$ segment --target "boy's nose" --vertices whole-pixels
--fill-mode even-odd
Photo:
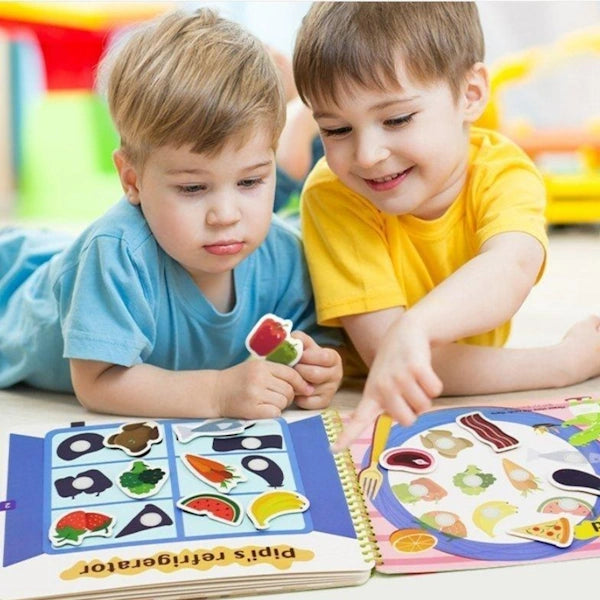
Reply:
[[[215,203],[207,210],[206,221],[209,226],[225,226],[237,223],[241,217],[239,209],[235,202],[228,200],[222,200]]]
[[[390,153],[387,147],[373,137],[365,136],[357,141],[354,154],[355,154],[355,162],[362,168],[369,168],[378,163],[388,158]]]

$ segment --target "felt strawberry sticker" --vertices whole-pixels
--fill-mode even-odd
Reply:
[[[80,545],[86,537],[95,536],[110,537],[113,532],[112,530],[115,522],[115,518],[106,514],[94,512],[86,512],[82,510],[76,510],[63,515],[58,518],[50,529],[49,538],[54,547],[60,547],[66,545]]]
[[[100,513],[90,512],[85,514],[86,526],[90,532],[107,531],[113,522],[113,518],[107,515]]]
[[[82,537],[87,532],[86,519],[86,512],[79,510],[69,513],[58,520],[53,528],[55,533],[53,540],[51,536],[52,544],[59,546],[65,544],[70,544],[77,545],[81,543]]]

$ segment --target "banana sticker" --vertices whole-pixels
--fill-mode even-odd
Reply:
[[[273,491],[267,491],[254,499],[247,507],[247,514],[258,530],[267,529],[270,525],[270,521],[278,517],[283,515],[303,512],[307,510],[310,504],[308,499],[297,492],[285,490],[277,490]]]

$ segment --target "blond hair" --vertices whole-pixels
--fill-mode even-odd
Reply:
[[[296,40],[293,62],[295,82],[301,98],[308,105],[312,99],[337,101],[340,90],[350,91],[353,86],[383,88],[398,83],[396,67],[398,58],[403,60],[408,74],[420,83],[430,83],[440,80],[447,81],[456,100],[465,76],[473,65],[484,59],[484,41],[476,5],[472,2],[315,2],[302,21]]]
[[[99,71],[99,85],[105,89],[111,116],[121,139],[121,147],[131,162],[142,166],[150,151],[162,146],[191,146],[191,152],[216,154],[232,139],[241,145],[262,125],[270,130],[273,148],[275,148],[285,120],[285,103],[283,89],[275,66],[265,46],[254,36],[235,23],[220,17],[212,10],[204,8],[190,14],[179,10],[142,26],[120,44],[116,44],[102,60]]]

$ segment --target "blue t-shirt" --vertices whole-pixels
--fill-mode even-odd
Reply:
[[[258,319],[269,312],[293,321],[295,329],[303,330],[322,343],[337,344],[336,332],[317,328],[311,287],[299,235],[274,216],[267,238],[261,246],[234,269],[235,307],[228,313],[218,312],[203,295],[187,272],[158,246],[139,208],[123,199],[74,240],[67,242],[64,236],[18,229],[0,231],[0,389],[22,381],[39,388],[72,392],[68,358],[96,360],[126,366],[145,363],[171,370],[224,369],[239,363],[248,357],[244,339]]]

